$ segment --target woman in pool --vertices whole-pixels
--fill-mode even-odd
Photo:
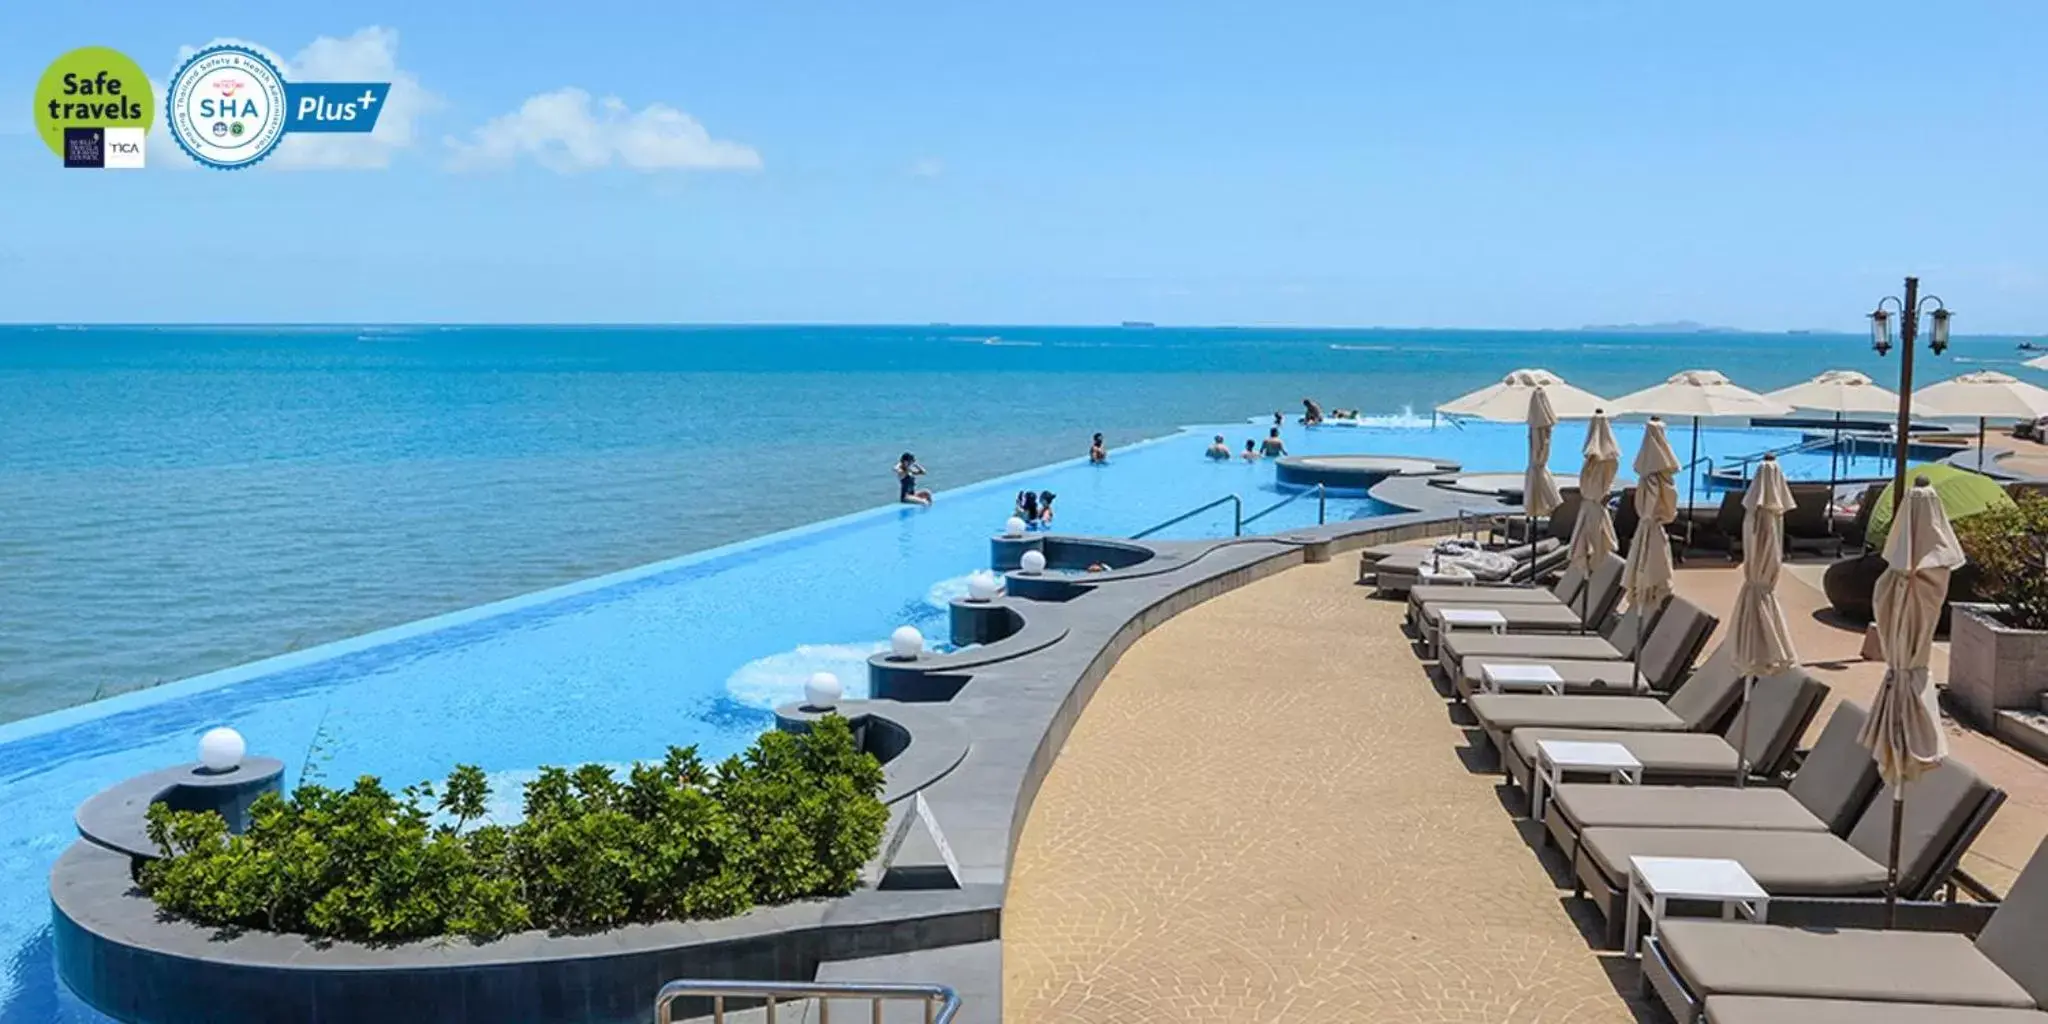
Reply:
[[[1053,491],[1045,490],[1038,495],[1038,524],[1043,528],[1049,528],[1054,519],[1053,502],[1056,496]]]
[[[1261,451],[1263,455],[1270,458],[1279,457],[1286,455],[1284,443],[1280,437],[1280,431],[1277,427],[1269,430],[1269,435],[1261,445]]]
[[[1251,439],[1247,439],[1241,456],[1244,461],[1249,462],[1254,462],[1259,458],[1255,441]]]
[[[1093,464],[1106,464],[1106,449],[1103,434],[1098,432],[1093,435],[1089,452],[1089,461]]]
[[[932,504],[933,496],[929,490],[921,489],[916,486],[916,478],[925,474],[926,470],[916,460],[914,454],[905,451],[894,468],[899,480],[899,502],[927,507]]]
[[[1212,445],[1206,450],[1206,457],[1212,460],[1227,461],[1232,457],[1231,452],[1225,440],[1223,435],[1215,435]]]
[[[1019,493],[1016,506],[1016,515],[1024,520],[1028,527],[1036,524],[1040,514],[1037,496],[1034,492],[1026,490]]]

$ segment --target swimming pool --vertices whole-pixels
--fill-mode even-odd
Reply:
[[[1243,497],[1247,516],[1299,492],[1276,486],[1272,463],[1210,462],[1201,453],[1218,431],[1239,449],[1248,430],[1241,425],[1197,427],[1115,452],[1105,467],[1076,460],[940,494],[934,508],[886,507],[0,727],[0,994],[0,1023],[101,1020],[62,991],[50,966],[46,873],[74,836],[70,815],[81,801],[114,781],[191,759],[200,732],[223,723],[243,731],[253,752],[284,759],[290,780],[380,775],[396,785],[439,776],[458,763],[476,763],[493,775],[501,808],[516,803],[516,786],[542,764],[620,763],[693,742],[713,760],[738,750],[771,721],[768,708],[797,696],[811,671],[834,670],[855,696],[866,690],[865,659],[905,622],[936,638],[945,634],[946,602],[985,559],[1021,488],[1055,491],[1060,532],[1124,537],[1227,493]],[[1526,451],[1524,430],[1514,425],[1284,429],[1288,449],[1298,454],[1357,452],[1414,454],[1456,461],[1473,471],[1518,469]],[[1741,454],[1798,440],[1797,432],[1708,430],[1702,433],[1702,452]],[[1233,515],[1227,506],[1156,534],[1164,539],[1227,535]],[[1317,502],[1296,500],[1256,522],[1257,532],[1277,532],[1315,522]],[[1390,511],[1370,498],[1330,496],[1330,519],[1361,519]],[[1552,468],[1574,472],[1583,430],[1567,423],[1557,433]],[[1631,457],[1641,428],[1621,424],[1616,435]],[[1691,440],[1682,427],[1671,436],[1682,456]]]

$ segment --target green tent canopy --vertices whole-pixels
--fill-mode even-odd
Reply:
[[[2015,503],[1998,481],[1984,475],[1942,464],[1908,466],[1906,476],[1909,486],[1922,475],[1929,480],[1949,517],[1953,521],[1993,509],[2012,507]],[[1892,524],[1894,504],[1894,486],[1886,485],[1870,515],[1866,535],[1872,548],[1881,550]]]

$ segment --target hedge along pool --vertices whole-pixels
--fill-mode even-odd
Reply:
[[[128,777],[193,759],[199,733],[223,723],[243,731],[252,751],[286,760],[289,781],[346,782],[369,773],[396,785],[439,778],[457,763],[476,763],[492,774],[499,808],[517,807],[517,785],[542,764],[617,763],[658,756],[670,744],[696,744],[710,760],[736,752],[772,721],[769,708],[797,696],[810,672],[834,670],[854,697],[866,692],[865,658],[906,622],[942,638],[948,601],[987,560],[987,538],[1001,529],[1019,489],[1054,490],[1059,532],[1123,537],[1228,493],[1242,496],[1247,516],[1296,492],[1276,487],[1272,463],[1212,462],[1202,452],[1219,432],[1235,451],[1266,430],[1239,424],[1201,427],[1115,451],[1105,467],[1077,460],[941,493],[932,509],[891,506],[424,621],[0,727],[0,996],[0,1023],[102,1020],[60,989],[49,959],[47,871],[74,836],[71,812],[92,793]],[[1525,431],[1516,424],[1430,428],[1420,423],[1282,432],[1293,453],[1417,454],[1461,462],[1469,471],[1514,471],[1526,456]],[[1708,429],[1701,450],[1739,456],[1799,440],[1791,431]],[[1154,535],[1168,539],[1228,535],[1233,524],[1227,507]],[[1317,502],[1304,499],[1258,520],[1256,532],[1278,532],[1316,522]],[[1330,495],[1330,520],[1365,518],[1393,511],[1369,498]],[[1582,429],[1567,422],[1557,432],[1552,467],[1575,472]],[[1626,468],[1641,428],[1620,425]],[[893,480],[878,466],[877,493],[893,493]],[[1691,440],[1681,426],[1671,438],[1682,453]],[[930,482],[943,485],[948,466],[933,466]]]

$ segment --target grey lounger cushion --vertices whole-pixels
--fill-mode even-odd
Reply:
[[[1584,729],[1531,727],[1513,731],[1510,742],[1519,761],[1532,767],[1535,763],[1537,743],[1544,740],[1557,740],[1620,743],[1642,764],[1646,775],[1670,774],[1683,775],[1726,774],[1732,779],[1737,766],[1735,750],[1719,735],[1678,732],[1643,732]]]
[[[1700,828],[1781,831],[1828,832],[1827,826],[1786,790],[1756,787],[1743,789],[1702,786],[1640,786],[1567,783],[1552,793],[1553,808],[1580,831],[1589,828]]]
[[[1588,579],[1576,566],[1568,567],[1555,589],[1525,588],[1510,591],[1523,596],[1495,605],[1492,594],[1500,588],[1458,587],[1460,593],[1438,596],[1433,593],[1434,587],[1419,597],[1413,589],[1410,593],[1410,615],[1434,626],[1445,606],[1467,606],[1530,607],[1571,612],[1573,623],[1583,619],[1596,623],[1605,620],[1619,598],[1625,561],[1610,553]]]
[[[1662,951],[1696,996],[1710,999],[1723,994],[2035,1008],[2033,996],[1979,951],[1969,939],[1959,934],[1851,929],[1816,930],[1713,920],[1667,919],[1660,926]],[[1750,833],[1749,838],[1776,837],[1780,841],[1804,838],[1794,833]]]
[[[1684,731],[1687,723],[1662,702],[1650,697],[1583,695],[1556,696],[1538,693],[1474,693],[1467,701],[1469,708],[1489,735],[1529,727],[1563,727],[1641,731]]]
[[[1885,1002],[1745,996],[1715,996],[1705,1002],[1708,1024],[2048,1024],[2048,1012],[2008,1007],[1954,1006],[1921,1003]]]
[[[1736,860],[1772,896],[1864,896],[1882,894],[1886,880],[1885,866],[1831,833],[1700,828],[1588,828],[1580,833],[1580,850],[1618,890],[1626,886],[1631,856],[1695,857]]]
[[[1597,661],[1519,657],[1480,657],[1468,659],[1462,664],[1457,686],[1460,694],[1468,699],[1484,692],[1483,665],[1488,663],[1523,664],[1546,664],[1558,672],[1566,695],[1607,694],[1623,695],[1638,692],[1631,681],[1631,667],[1628,661]],[[1657,689],[1653,680],[1645,681],[1652,693]]]
[[[1435,632],[1441,628],[1442,612],[1451,609],[1471,610],[1482,609],[1497,611],[1505,621],[1503,628],[1511,633],[1526,632],[1561,632],[1582,630],[1584,626],[1576,607],[1562,604],[1494,604],[1480,599],[1467,603],[1431,602],[1422,606],[1420,618],[1428,631]]]
[[[1518,656],[1541,660],[1554,659],[1626,661],[1630,655],[1601,637],[1588,635],[1497,635],[1476,631],[1455,631],[1442,639],[1438,659],[1457,666],[1468,658],[1484,656]]]

